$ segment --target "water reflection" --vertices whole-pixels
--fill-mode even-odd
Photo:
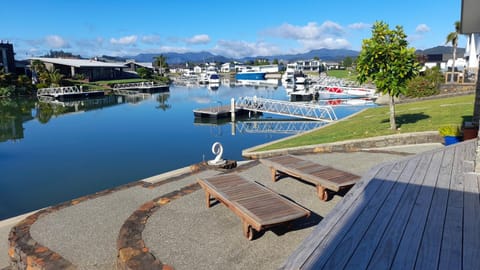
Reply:
[[[0,142],[4,142],[10,140],[16,141],[24,138],[24,130],[23,123],[35,119],[32,115],[32,110],[35,106],[36,102],[34,99],[16,99],[2,98],[0,101]]]

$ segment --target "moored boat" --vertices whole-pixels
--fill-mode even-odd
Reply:
[[[337,99],[360,98],[366,98],[375,99],[377,96],[375,89],[362,88],[358,88],[338,86],[318,86],[317,89],[319,95],[319,99]]]
[[[264,80],[265,78],[265,72],[260,71],[246,70],[248,71],[240,72],[236,73],[235,78],[237,80]]]

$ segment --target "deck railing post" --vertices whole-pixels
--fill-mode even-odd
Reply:
[[[230,107],[231,113],[231,121],[234,122],[235,122],[235,99],[233,98],[231,98],[231,109]]]
[[[476,174],[480,174],[480,142],[479,144],[480,138],[480,132],[478,132],[477,135],[477,144],[476,151],[475,168],[475,172]],[[477,129],[478,127],[479,129],[480,125],[477,125]]]

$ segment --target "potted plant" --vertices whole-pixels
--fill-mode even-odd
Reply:
[[[449,125],[439,128],[439,131],[440,135],[444,137],[445,145],[450,145],[459,142],[461,139],[461,133],[460,129],[458,125]]]

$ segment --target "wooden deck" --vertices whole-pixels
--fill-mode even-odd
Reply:
[[[372,169],[350,190],[339,204],[324,219],[287,260],[283,269],[480,269],[480,211],[479,180],[474,172],[475,151],[477,140],[471,140],[434,151],[428,152],[396,162],[382,165]]]
[[[267,166],[271,168],[272,176],[272,180],[276,181],[279,175],[283,173],[311,183],[316,186],[319,198],[326,201],[330,198],[329,190],[337,192],[342,189],[351,186],[357,182],[360,177],[356,175],[328,166],[322,165],[290,155],[284,155],[275,157],[262,159],[260,161]]]
[[[288,200],[264,186],[252,181],[247,180],[237,174],[226,174],[197,180],[205,191],[206,195],[207,207],[211,206],[211,196],[224,204],[237,215],[241,218],[243,225],[243,230],[244,234],[249,240],[253,240],[254,234],[253,229],[260,231],[270,227],[288,223],[296,219],[309,216],[311,212]]]

